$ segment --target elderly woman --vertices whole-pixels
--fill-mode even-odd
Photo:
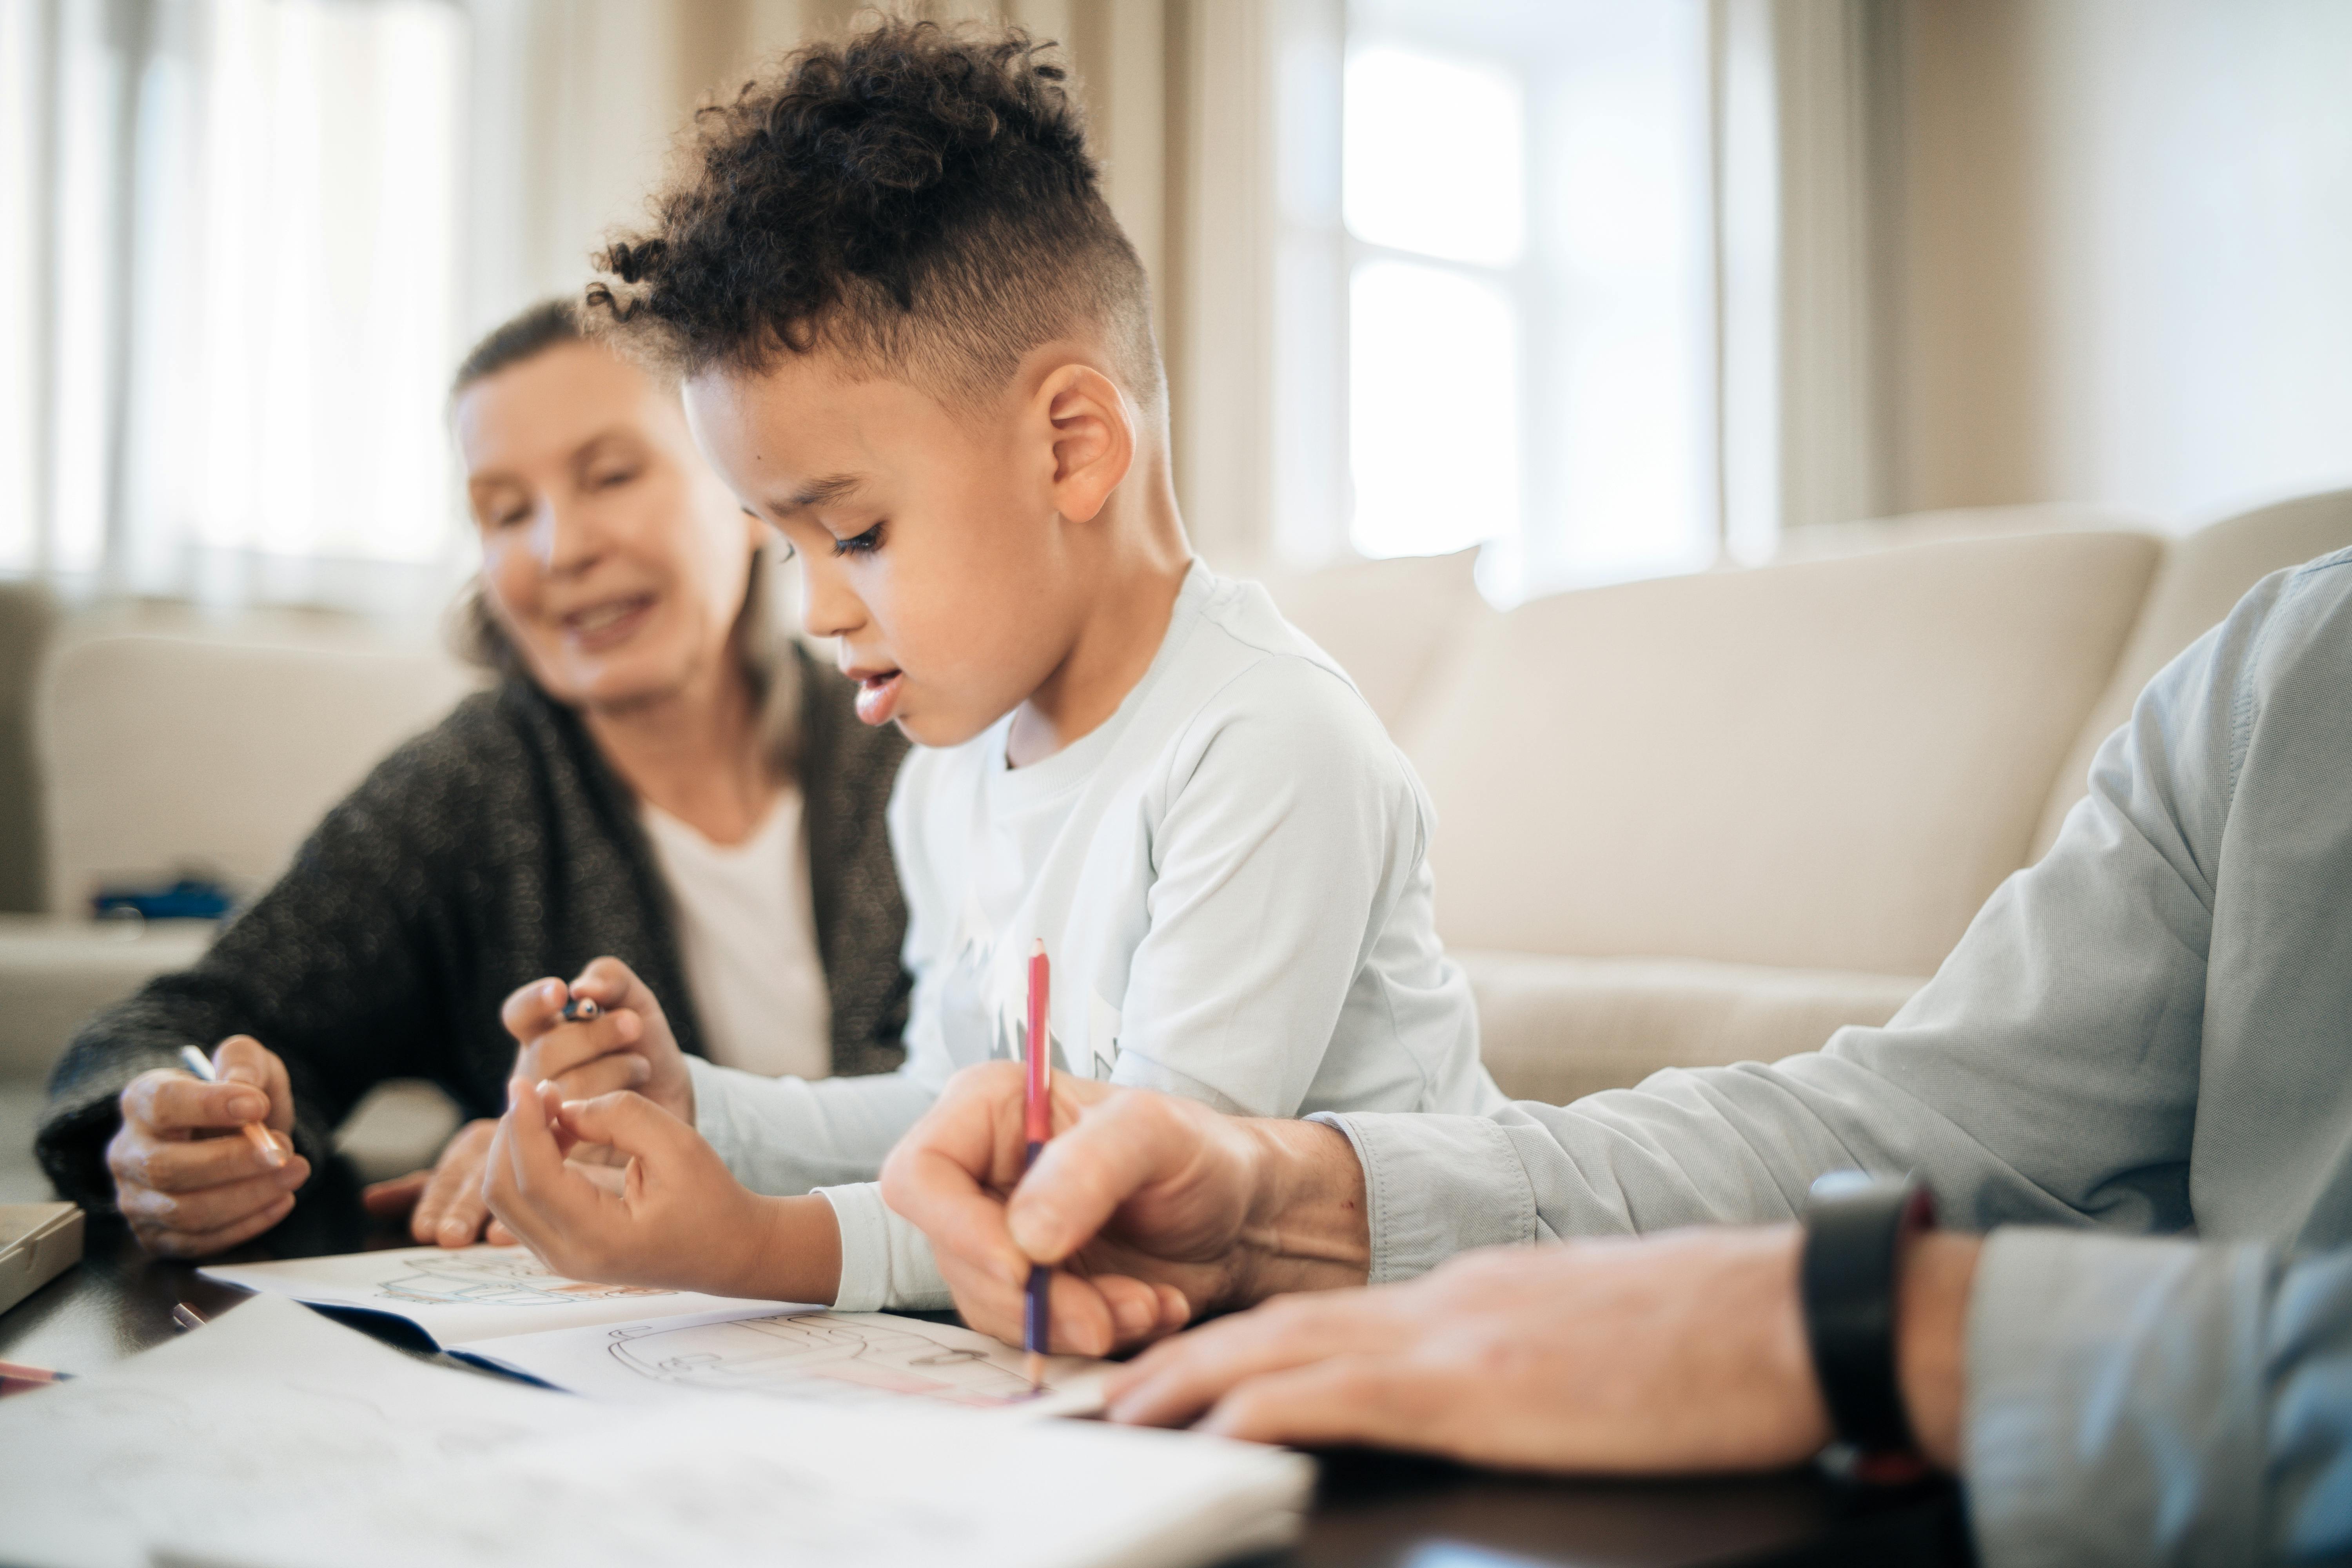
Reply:
[[[85,1026],[57,1067],[37,1149],[61,1193],[93,1209],[118,1209],[152,1253],[211,1254],[269,1230],[317,1192],[333,1130],[373,1086],[391,1078],[431,1079],[473,1119],[495,1116],[517,1054],[499,1009],[519,985],[613,954],[654,987],[682,1047],[726,1065],[812,1078],[895,1067],[908,991],[898,957],[905,921],[882,813],[905,742],[855,721],[851,685],[782,637],[772,615],[762,532],[696,453],[677,395],[581,333],[571,306],[552,301],[498,329],[469,355],[457,376],[452,407],[483,564],[460,614],[460,641],[500,679],[388,758],[321,822],[283,878],[227,926],[194,968],[158,978]],[[436,1169],[370,1191],[370,1207],[391,1214],[410,1204],[416,1239],[462,1246],[483,1233],[478,1170],[491,1121],[462,1128]],[[173,1066],[189,1045],[212,1052],[222,1081],[208,1085]],[[625,1053],[602,1070],[625,1074],[643,1059]]]

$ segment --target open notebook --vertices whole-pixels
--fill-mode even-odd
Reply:
[[[1028,1416],[1086,1414],[1100,1407],[1105,1363],[1076,1356],[1049,1359],[1044,1392],[1032,1391],[1013,1348],[959,1327],[881,1313],[836,1313],[821,1307],[597,1284],[552,1276],[524,1247],[442,1249],[427,1247],[250,1265],[206,1267],[207,1278],[344,1313],[379,1314],[405,1321],[453,1355],[563,1389],[609,1399],[657,1400],[701,1390],[746,1392],[845,1405],[889,1404],[906,1400]]]
[[[1006,1423],[919,1401],[842,1409],[794,1401],[719,1400],[652,1410],[572,1397],[421,1361],[276,1298],[235,1305],[211,1323],[108,1369],[0,1402],[0,1557],[23,1568],[141,1568],[148,1563],[289,1568],[570,1568],[797,1564],[806,1568],[889,1568],[952,1563],[962,1568],[1194,1568],[1295,1535],[1313,1471],[1300,1456],[1190,1435],[1129,1431],[1089,1422]]]

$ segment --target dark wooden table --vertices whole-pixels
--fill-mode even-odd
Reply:
[[[1318,1502],[1301,1543],[1251,1568],[1499,1568],[1508,1564],[1572,1564],[1581,1568],[1681,1568],[1687,1564],[1965,1564],[1970,1562],[1961,1510],[1953,1489],[1937,1483],[1898,1494],[1849,1490],[1809,1471],[1744,1479],[1639,1483],[1583,1482],[1502,1475],[1406,1457],[1351,1451],[1323,1454]],[[173,1306],[184,1302],[207,1318],[233,1309],[247,1293],[200,1278],[191,1266],[146,1258],[117,1222],[93,1222],[83,1262],[0,1317],[0,1358],[88,1373],[171,1337]],[[404,1244],[405,1237],[368,1237],[345,1227],[325,1229],[285,1226],[266,1244],[228,1255],[237,1260],[303,1256],[375,1244]]]

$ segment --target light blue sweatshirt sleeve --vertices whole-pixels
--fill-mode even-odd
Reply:
[[[1992,1236],[1979,1264],[1969,1328],[1964,1470],[1979,1556],[1988,1568],[2053,1568],[2106,1564],[2242,1565],[2340,1562],[2352,1555],[2352,1252],[2336,1251],[2284,1261],[2265,1247],[2012,1228]]]
[[[755,1192],[778,1195],[802,1194],[828,1184],[873,1180],[894,1143],[932,1103],[945,1077],[915,1061],[896,1073],[815,1080],[766,1077],[688,1058],[688,1065],[696,1098],[696,1127],[740,1181]]]
[[[1772,1063],[1659,1072],[1635,1089],[1595,1094],[1564,1108],[1521,1102],[1486,1119],[1347,1113],[1325,1118],[1349,1134],[1367,1172],[1375,1279],[1409,1278],[1463,1248],[1490,1242],[1791,1218],[1815,1176],[1836,1168],[1919,1173],[1935,1187],[1948,1224],[1976,1231],[2004,1224],[2096,1225],[2134,1232],[2179,1230],[2191,1222],[2186,1170],[2196,1118],[2215,868],[2228,808],[2247,666],[2268,605],[2263,589],[2160,675],[2095,760],[2090,790],[2045,859],[1997,889],[1937,974],[1885,1027],[1841,1029],[1822,1050]]]

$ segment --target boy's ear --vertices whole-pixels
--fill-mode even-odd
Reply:
[[[1088,522],[1097,514],[1132,467],[1137,440],[1131,411],[1114,382],[1097,369],[1081,363],[1069,363],[1055,369],[1040,386],[1038,397],[1052,432],[1054,465],[1051,483],[1058,512],[1076,522]]]

